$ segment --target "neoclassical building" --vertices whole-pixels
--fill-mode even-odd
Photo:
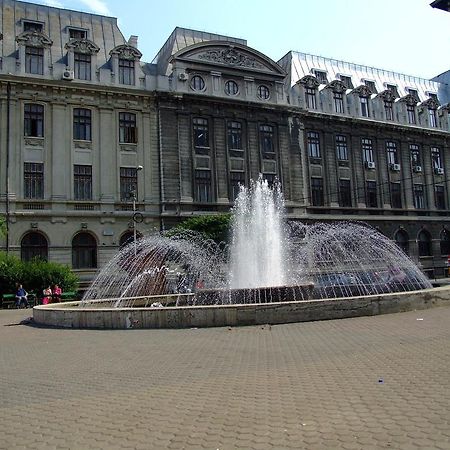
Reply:
[[[7,220],[8,235],[0,241],[1,248],[26,260],[37,255],[69,265],[87,280],[126,242],[136,235],[170,228],[188,216],[226,212],[232,207],[240,184],[247,184],[261,174],[271,183],[279,179],[285,196],[288,220],[316,221],[357,220],[370,223],[393,240],[433,275],[442,276],[450,249],[449,142],[450,138],[448,72],[429,80],[291,51],[277,62],[249,47],[245,40],[176,27],[152,62],[143,62],[136,35],[125,40],[114,18],[11,0],[1,0],[0,119],[0,212]]]

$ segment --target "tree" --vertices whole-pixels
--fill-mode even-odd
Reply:
[[[222,214],[218,215],[210,215],[193,217],[184,221],[171,230],[169,234],[176,234],[177,231],[190,230],[203,234],[207,239],[211,239],[218,243],[227,241],[231,222],[231,214]]]

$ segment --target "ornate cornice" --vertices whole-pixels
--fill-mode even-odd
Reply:
[[[94,54],[99,52],[100,48],[93,41],[86,39],[71,39],[65,46],[65,50],[70,50],[74,52],[88,54]]]
[[[386,102],[394,102],[396,99],[396,97],[394,93],[390,89],[386,89],[378,94],[377,97],[379,97],[385,101]]]
[[[121,59],[134,60],[139,59],[142,57],[142,53],[136,48],[127,44],[123,44],[125,45],[120,45],[116,47],[110,51],[110,55],[116,55]]]
[[[333,80],[325,86],[325,88],[330,89],[335,93],[345,93],[347,89],[346,85],[340,80]]]
[[[307,75],[303,77],[297,82],[303,85],[307,88],[313,89],[317,89],[320,85],[320,84],[316,77],[315,77],[311,75]]]
[[[351,93],[355,93],[359,95],[361,97],[371,97],[369,96],[373,93],[372,92],[368,86],[364,85],[360,85],[351,91]]]
[[[256,58],[239,51],[232,47],[224,49],[212,49],[202,53],[198,53],[198,58],[205,61],[228,65],[232,66],[253,68],[254,69],[265,69],[265,66],[257,61]]]
[[[418,102],[416,96],[415,96],[411,94],[407,94],[399,99],[402,103],[406,103],[409,106],[416,106]]]
[[[420,105],[429,109],[438,109],[440,105],[439,101],[435,98],[429,98],[420,104]]]
[[[42,33],[35,31],[30,31],[19,34],[16,38],[16,42],[20,45],[24,45],[34,47],[48,48],[52,46],[53,42],[49,37]]]

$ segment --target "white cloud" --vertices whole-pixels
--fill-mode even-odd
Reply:
[[[64,4],[61,2],[57,0],[43,0],[41,3],[47,6],[59,8],[64,8]]]
[[[100,0],[81,0],[81,2],[85,5],[93,12],[102,15],[107,15],[105,16],[111,15],[111,13],[108,8],[108,7],[104,1]]]

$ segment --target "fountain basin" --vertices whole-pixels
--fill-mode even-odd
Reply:
[[[146,307],[141,305],[165,301],[170,304],[170,296],[142,297],[136,299],[136,306],[124,308],[112,308],[117,299],[98,300],[87,306],[80,307],[80,302],[70,302],[59,304],[41,305],[33,308],[34,321],[37,325],[70,328],[120,329],[145,329],[211,327],[277,324],[367,316],[424,309],[436,306],[450,305],[450,286],[436,288],[357,297],[264,303],[222,305],[163,307]]]

